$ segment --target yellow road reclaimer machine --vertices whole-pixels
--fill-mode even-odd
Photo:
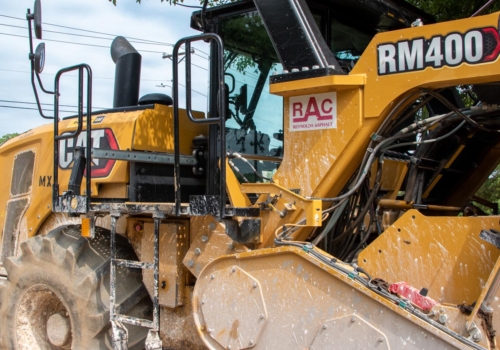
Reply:
[[[34,51],[30,28],[41,39],[40,2],[28,15],[33,88],[54,95],[54,115],[46,116],[52,123],[26,132],[0,146],[0,166],[3,170],[0,195],[1,256],[0,305],[0,348],[5,349],[346,349],[496,349],[495,331],[500,329],[500,220],[497,207],[474,194],[500,162],[500,54],[499,13],[442,23],[400,0],[272,0],[247,0],[194,12],[191,25],[203,34],[178,41],[173,50],[173,95],[151,94],[139,98],[141,55],[122,37],[115,38],[110,51],[117,68],[113,109],[92,112],[92,71],[84,63],[59,70],[52,89],[41,86],[44,51],[43,43]],[[207,115],[192,110],[193,68],[191,55],[193,44],[206,46],[210,75]],[[59,119],[60,77],[72,71],[78,75],[78,116]],[[180,91],[179,65],[185,65],[185,90]],[[489,216],[476,203],[493,208]]]

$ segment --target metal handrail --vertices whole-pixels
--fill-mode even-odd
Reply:
[[[198,124],[219,124],[221,148],[220,146],[220,209],[219,214],[221,218],[224,216],[226,199],[226,163],[225,138],[226,100],[223,59],[224,55],[224,48],[222,39],[216,34],[208,33],[180,39],[176,44],[173,51],[173,91],[174,133],[174,168],[175,210],[176,216],[180,215],[181,198],[180,185],[180,157],[179,134],[179,87],[178,67],[179,63],[178,59],[180,46],[185,45],[186,59],[186,113],[191,122]],[[217,68],[218,69],[217,76],[219,86],[217,99],[218,103],[218,118],[213,118],[195,119],[192,113],[191,99],[191,58],[189,53],[191,49],[191,43],[199,41],[210,41],[216,44],[218,57]]]
[[[53,188],[53,204],[57,203],[59,192],[58,174],[59,154],[59,141],[78,137],[82,130],[83,126],[83,78],[84,69],[87,73],[87,110],[86,115],[87,119],[86,152],[86,201],[87,211],[89,210],[90,200],[91,166],[91,113],[92,109],[91,105],[92,101],[92,71],[89,65],[85,64],[80,64],[58,70],[55,79],[54,104],[54,173],[53,177],[54,181]],[[59,97],[60,79],[63,74],[77,70],[79,79],[78,86],[78,121],[77,128],[74,132],[62,135],[59,135]]]

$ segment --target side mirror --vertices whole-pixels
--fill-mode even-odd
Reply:
[[[227,84],[228,86],[228,93],[230,94],[234,92],[236,83],[236,80],[233,74],[225,72],[225,76],[232,78],[231,79],[231,85]],[[230,86],[232,87],[229,87]]]
[[[37,47],[35,51],[34,58],[34,67],[35,71],[39,74],[43,71],[45,60],[45,45],[44,43],[40,43]]]
[[[235,106],[238,111],[243,114],[247,114],[248,105],[247,98],[247,92],[248,88],[246,83],[240,87],[240,94],[236,96],[235,101]]]
[[[41,4],[40,0],[35,0],[34,7],[34,14],[33,12],[34,19],[35,35],[37,39],[42,39],[42,27],[41,8]]]

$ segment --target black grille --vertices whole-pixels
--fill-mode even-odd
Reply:
[[[7,205],[3,234],[2,243],[2,250],[0,258],[0,262],[3,264],[6,258],[14,255],[19,234],[20,221],[24,213],[28,206],[28,200],[29,199],[25,198],[10,200]]]
[[[484,55],[487,56],[491,55],[494,51],[497,45],[497,42],[493,35],[489,33],[488,33],[483,36],[484,38]]]
[[[33,176],[35,157],[35,152],[32,150],[28,150],[17,154],[15,158],[13,172],[11,187],[11,196],[25,195],[31,192],[31,189],[33,181]]]

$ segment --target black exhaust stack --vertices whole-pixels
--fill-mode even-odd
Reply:
[[[115,74],[115,84],[114,91],[113,108],[132,106],[138,105],[140,83],[141,63],[142,57],[132,45],[123,36],[118,36],[113,41],[111,47],[111,56],[116,65]]]

